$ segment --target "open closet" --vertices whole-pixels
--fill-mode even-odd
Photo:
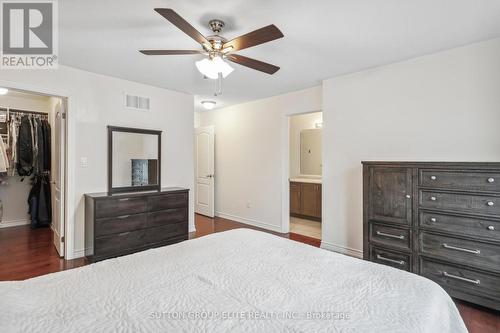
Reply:
[[[61,169],[63,165],[61,145],[64,138],[61,129],[62,111],[64,107],[64,100],[60,98],[16,90],[9,90],[0,97],[0,228],[20,228],[27,237],[19,242],[26,242],[28,247],[30,240],[40,239],[39,235],[43,233],[56,255],[64,256],[64,248],[63,243],[64,229],[61,225],[64,220],[63,182],[64,178]]]

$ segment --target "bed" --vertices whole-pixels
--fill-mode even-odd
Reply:
[[[21,281],[0,282],[0,332],[264,332],[414,332],[459,333],[467,331],[454,303],[443,289],[428,279],[396,269],[331,252],[262,232],[246,229],[237,229],[105,261],[83,267]]]

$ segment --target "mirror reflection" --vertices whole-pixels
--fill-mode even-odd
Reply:
[[[158,185],[158,135],[114,131],[112,141],[112,187],[131,187],[153,185]]]
[[[300,173],[304,175],[322,175],[322,131],[321,127],[316,129],[306,129],[301,131],[300,136]]]

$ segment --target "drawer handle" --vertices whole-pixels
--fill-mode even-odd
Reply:
[[[395,235],[382,232],[378,231],[376,233],[377,235],[386,237],[399,239],[403,240],[405,238],[404,235]]]
[[[495,229],[495,227],[493,226],[488,226],[487,230],[488,229],[490,231],[494,231]]]
[[[495,179],[493,178],[489,178],[487,179],[488,183],[494,183],[495,181]]]
[[[477,285],[481,284],[480,283],[480,280],[478,279],[475,280],[462,277],[447,273],[445,270],[443,273],[443,276],[454,279],[470,283]]]
[[[130,234],[130,230],[129,232],[125,232],[118,234],[119,237],[124,236]]]
[[[442,245],[444,248],[458,251],[470,253],[476,254],[480,254],[480,250],[476,249],[474,250],[458,247],[457,247],[443,243]]]
[[[120,198],[122,199],[117,200],[121,202],[128,201],[131,199],[129,198]]]
[[[433,222],[437,222],[437,219],[433,217],[429,219],[431,220],[429,221]]]
[[[491,207],[492,206],[494,206],[494,202],[493,201],[489,201],[488,200],[487,205]]]
[[[435,201],[438,199],[434,196],[431,196],[430,199],[431,201]]]
[[[396,260],[387,258],[382,256],[378,254],[376,255],[377,259],[393,263],[400,265],[404,265],[405,263],[405,261],[401,260]]]
[[[436,180],[437,178],[437,177],[433,175],[429,178],[432,180]]]
[[[124,216],[119,216],[116,218],[121,219],[125,219],[129,217],[131,215],[122,215]]]

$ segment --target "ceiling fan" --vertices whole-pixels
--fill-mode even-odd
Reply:
[[[140,50],[140,52],[146,55],[190,55],[203,54],[209,57],[196,62],[196,66],[201,73],[208,78],[221,80],[231,73],[233,69],[224,59],[268,74],[273,74],[281,68],[265,62],[232,53],[234,52],[261,44],[284,37],[281,31],[274,25],[269,25],[233,39],[229,40],[219,35],[225,24],[222,20],[214,19],[209,21],[209,25],[215,35],[205,37],[173,10],[168,8],[157,8],[154,10],[166,19],[197,42],[202,45],[202,50]]]

